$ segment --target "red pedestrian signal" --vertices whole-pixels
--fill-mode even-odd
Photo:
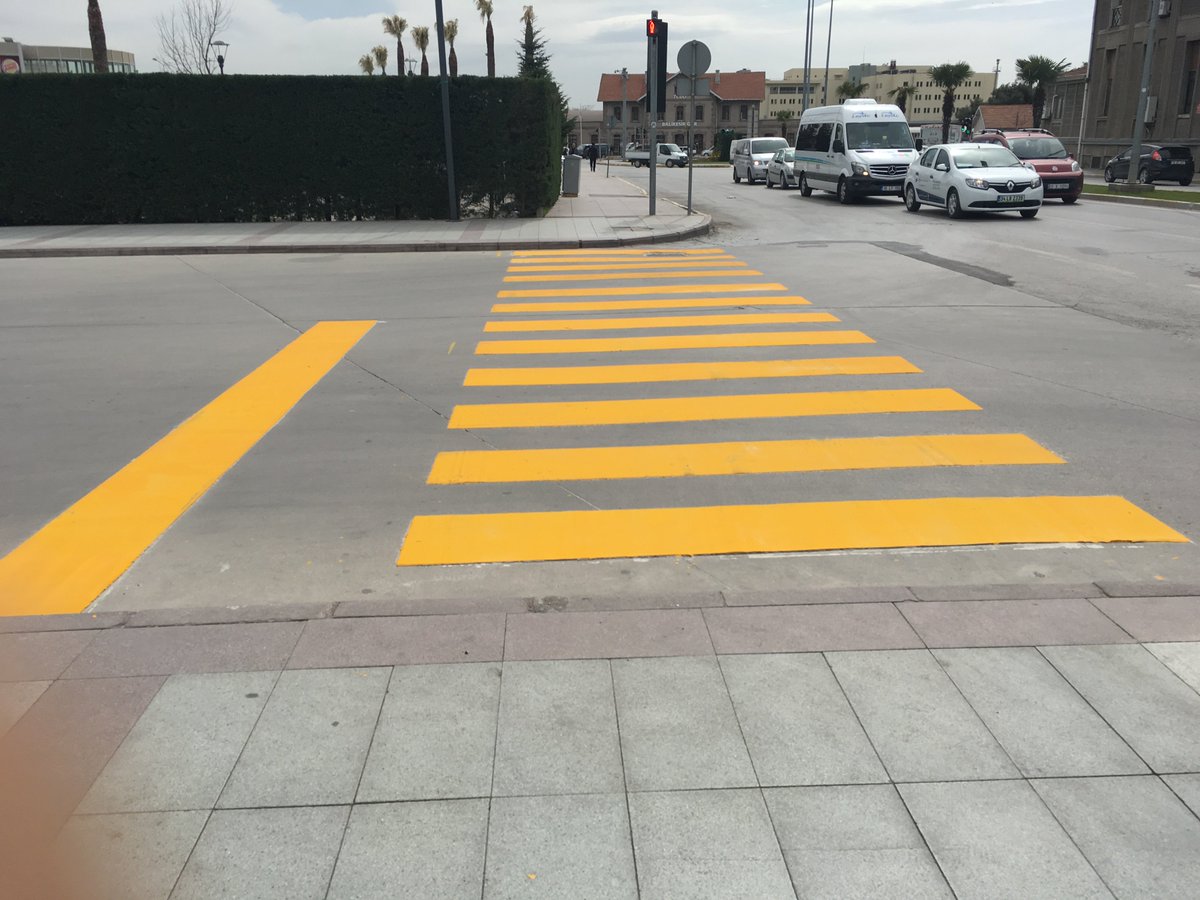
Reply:
[[[647,37],[656,37],[658,34],[660,20],[651,18],[646,21],[646,33]]]

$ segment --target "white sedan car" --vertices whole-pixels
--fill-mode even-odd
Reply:
[[[770,188],[775,184],[779,184],[781,188],[786,188],[799,183],[793,167],[795,156],[795,151],[789,147],[777,151],[768,164],[765,179],[766,187]]]
[[[1023,218],[1035,218],[1043,200],[1042,182],[1036,171],[1024,164],[1007,148],[995,144],[966,143],[926,147],[919,159],[910,165],[904,181],[904,204],[910,212],[917,212],[923,203],[943,207],[951,218],[960,218],[970,212],[995,212],[1018,210]]]

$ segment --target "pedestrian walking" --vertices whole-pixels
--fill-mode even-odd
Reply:
[[[595,173],[597,166],[597,162],[599,158],[599,149],[597,144],[593,143],[588,147],[588,157],[591,171]]]

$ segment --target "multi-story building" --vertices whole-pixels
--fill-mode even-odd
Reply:
[[[0,74],[41,73],[94,73],[94,61],[91,48],[25,45],[8,37],[0,38]],[[134,54],[126,52],[108,49],[109,72],[133,73],[137,71]]]
[[[668,75],[666,117],[657,130],[657,140],[686,146],[687,141],[687,123],[693,123],[692,148],[698,151],[714,146],[718,131],[729,129],[741,137],[768,133],[762,129],[767,123],[760,121],[766,90],[766,72],[743,69],[736,72],[713,71],[701,77],[707,84],[707,91],[692,97],[685,86],[687,81],[674,74]],[[649,141],[645,75],[641,73],[605,73],[601,77],[597,99],[602,105],[606,133],[601,137],[617,148],[631,142]],[[778,129],[778,122],[768,120]]]
[[[767,136],[781,136],[792,139],[803,111],[806,107],[819,106],[838,102],[838,89],[847,79],[849,70],[845,68],[831,68],[827,70],[822,67],[810,69],[809,80],[805,81],[803,68],[794,68],[786,70],[782,79],[767,79],[762,109],[762,123],[757,133]]]
[[[1086,167],[1100,168],[1108,158],[1131,145],[1139,96],[1149,15],[1153,11],[1156,21],[1151,77],[1145,121],[1145,141],[1152,143],[1177,143],[1191,146],[1195,155],[1200,147],[1200,0],[1095,0],[1086,101],[1083,122],[1080,160]]]
[[[898,65],[894,60],[885,65],[863,64],[849,67],[847,79],[852,82],[861,82],[867,86],[863,97],[873,98],[880,103],[896,103],[895,92],[901,87],[914,87],[916,92],[906,100],[906,117],[912,125],[940,123],[942,119],[942,108],[944,89],[935,84],[929,74],[931,65]],[[968,79],[956,89],[955,107],[966,106],[975,100],[986,101],[992,94],[996,86],[996,72],[972,72]]]

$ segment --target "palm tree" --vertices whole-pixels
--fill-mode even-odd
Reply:
[[[794,117],[794,112],[789,109],[775,111],[773,115],[780,123],[781,127],[782,137],[787,139],[788,122]]]
[[[907,103],[909,99],[915,96],[917,92],[917,88],[912,85],[902,85],[890,91],[889,96],[893,98],[896,104],[903,114],[907,112]]]
[[[364,74],[369,75],[373,75],[375,66],[373,56],[370,54],[366,54],[361,56],[358,62]]]
[[[1059,75],[1066,71],[1069,65],[1065,59],[1056,62],[1045,56],[1033,55],[1026,59],[1018,59],[1016,63],[1017,77],[1020,82],[1033,88],[1033,128],[1040,128],[1046,100],[1047,89],[1055,83]]]
[[[389,53],[387,47],[382,45],[376,45],[371,51],[375,61],[379,68],[381,75],[386,75],[386,67],[388,60]]]
[[[449,54],[448,61],[449,75],[456,78],[458,74],[458,62],[456,53],[454,47],[454,43],[458,35],[459,27],[459,20],[457,18],[445,21],[445,38],[449,45]]]
[[[481,21],[486,21],[486,45],[487,71],[488,77],[495,78],[495,58],[494,35],[491,19],[494,9],[492,0],[475,0],[475,6],[480,15]]]
[[[414,26],[410,32],[412,37],[417,48],[422,54],[420,75],[425,76],[429,76],[429,65],[426,53],[429,45],[429,28],[425,26]]]
[[[943,114],[942,129],[942,143],[947,143],[949,139],[950,122],[955,109],[955,90],[969,78],[972,72],[970,64],[964,62],[948,63],[932,67],[929,71],[929,76],[934,83],[944,89],[944,93],[942,110]]]
[[[867,85],[863,82],[847,81],[839,85],[837,92],[838,97],[842,100],[861,98],[867,89]]]
[[[108,73],[108,56],[105,31],[98,0],[88,0],[88,22],[94,69],[97,74]]]
[[[396,59],[397,76],[404,74],[405,62],[402,40],[402,36],[408,25],[407,20],[397,15],[382,18],[383,31],[396,39],[397,52]]]

